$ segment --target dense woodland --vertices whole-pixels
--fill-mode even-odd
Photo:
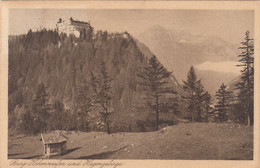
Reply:
[[[173,125],[179,122],[231,122],[235,123],[253,125],[254,61],[254,44],[248,31],[241,45],[238,66],[242,67],[241,75],[235,82],[228,84],[222,84],[215,95],[210,95],[203,86],[203,81],[199,79],[193,67],[187,72],[187,80],[183,81],[183,85],[179,85],[173,74],[166,69],[152,53],[148,51],[136,40],[131,36],[125,38],[122,33],[110,33],[99,31],[95,34],[91,28],[88,32],[81,33],[79,39],[72,35],[60,34],[55,30],[43,30],[35,32],[30,31],[25,35],[9,36],[9,62],[8,85],[8,110],[9,128],[21,132],[32,134],[54,130],[106,131],[107,133],[127,131],[132,132],[157,130],[168,125]]]

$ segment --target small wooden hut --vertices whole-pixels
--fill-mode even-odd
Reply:
[[[48,157],[52,156],[61,155],[66,153],[66,146],[67,140],[68,138],[60,133],[44,133],[46,134],[41,134],[41,139],[43,143],[44,147],[44,155]]]

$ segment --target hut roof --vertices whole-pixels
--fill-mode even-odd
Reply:
[[[43,133],[45,134],[41,134],[41,138],[44,144],[50,144],[59,143],[66,142],[68,138],[62,134],[60,133]]]

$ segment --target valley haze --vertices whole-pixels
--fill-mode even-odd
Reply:
[[[167,69],[172,72],[181,84],[182,80],[186,80],[187,72],[192,64],[195,68],[203,74],[206,74],[202,71],[212,71],[212,73],[207,73],[206,79],[214,80],[214,72],[221,72],[225,71],[225,73],[221,74],[223,82],[228,84],[233,79],[237,77],[239,72],[239,68],[230,66],[236,64],[238,60],[237,56],[239,52],[237,49],[243,39],[244,32],[249,30],[253,38],[254,34],[254,20],[253,11],[247,10],[240,11],[232,10],[147,10],[135,9],[131,10],[95,9],[82,9],[76,10],[72,9],[68,10],[60,9],[45,9],[41,10],[35,9],[11,9],[10,12],[9,35],[26,34],[30,28],[34,31],[44,28],[53,29],[56,27],[57,18],[74,18],[78,20],[90,21],[95,31],[100,30],[111,32],[122,32],[127,31],[136,38],[147,46],[158,58]],[[205,86],[212,95],[216,92],[222,82],[216,82],[212,87],[208,80],[203,80]],[[230,81],[225,79],[227,72],[230,77]],[[216,69],[217,64],[223,64],[217,71]],[[221,68],[226,66],[229,66],[225,70]],[[205,76],[197,76],[200,78],[205,78]],[[18,18],[14,16],[22,16]]]
[[[254,20],[254,10],[211,10],[99,9],[9,9],[8,61],[8,159],[151,159],[178,160],[254,160],[254,107]],[[247,62],[239,57],[241,45],[246,46]]]

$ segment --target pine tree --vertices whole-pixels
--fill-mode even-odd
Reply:
[[[64,119],[65,111],[64,104],[58,100],[55,100],[53,104],[51,106],[51,111],[50,109],[51,115],[51,122],[50,124],[52,128],[50,129],[57,130],[55,129],[62,130],[64,127],[64,123],[65,125]]]
[[[212,106],[211,108],[212,100],[211,96],[208,92],[207,90],[204,94],[204,98],[203,96],[204,100],[203,107],[202,120],[206,122],[208,122],[208,120],[213,111],[212,108],[213,110]]]
[[[34,127],[34,131],[37,132],[41,131],[42,132],[46,132],[47,130],[47,122],[49,114],[49,104],[47,104],[48,101],[47,96],[46,89],[43,83],[39,83],[41,84],[38,84],[35,96],[32,103],[32,108],[34,119],[33,117]]]
[[[93,30],[94,28],[90,26],[86,31],[83,32],[85,32],[83,36],[84,39],[89,42],[92,40],[93,34]]]
[[[209,106],[210,106],[211,98],[209,94],[204,88],[203,84],[202,84],[201,80],[197,80],[197,76],[195,70],[193,66],[191,66],[187,76],[187,81],[183,81],[183,87],[186,92],[187,92],[186,96],[183,96],[184,100],[186,100],[188,107],[188,111],[190,115],[192,122],[198,121],[199,122],[206,119],[205,118],[209,112],[208,110],[210,109]]]
[[[197,78],[195,70],[193,66],[192,65],[188,73],[187,80],[188,81],[183,81],[184,84],[183,85],[184,90],[188,92],[188,94],[189,95],[182,97],[188,101],[188,108],[189,112],[191,115],[192,122],[195,122],[196,109],[197,103],[196,105],[196,100]]]
[[[101,66],[101,74],[99,79],[98,80],[93,72],[91,72],[91,85],[94,91],[95,95],[95,105],[98,110],[99,108],[99,112],[101,115],[102,119],[105,124],[107,133],[110,134],[111,132],[110,130],[109,117],[112,113],[113,112],[111,109],[110,105],[110,101],[112,97],[111,83],[112,80],[109,75],[106,67],[105,62],[102,61]]]
[[[81,122],[81,126],[80,126],[83,130],[87,131],[87,125],[86,121],[88,114],[91,110],[92,106],[92,101],[90,97],[90,92],[89,87],[86,81],[84,81],[80,83],[77,90],[76,99],[76,108],[79,119],[80,117]]]
[[[32,30],[30,29],[27,34],[26,39],[26,41],[29,48],[32,38]]]
[[[208,114],[210,111],[211,98],[210,94],[206,91],[205,90],[203,85],[200,79],[196,82],[195,93],[195,101],[197,102],[196,105],[196,121],[201,122],[202,120],[207,121],[207,118]]]
[[[230,118],[227,118],[231,115],[230,113],[232,104],[234,100],[234,97],[232,92],[231,91],[227,91],[227,87],[223,82],[219,89],[216,93],[216,99],[218,100],[215,106],[215,113],[217,113],[220,121],[222,122],[224,121],[226,121]]]
[[[253,106],[254,102],[253,104],[254,98],[253,100],[254,94],[254,43],[253,39],[250,38],[250,33],[248,30],[245,34],[246,37],[243,39],[246,41],[241,42],[242,46],[238,49],[242,50],[240,55],[238,55],[240,64],[236,66],[239,66],[243,68],[241,71],[241,80],[242,82],[237,83],[236,87],[239,89],[240,93],[238,96],[243,97],[244,101],[240,102],[238,102],[244,104],[245,110],[248,117],[248,125],[253,125],[254,117],[253,110],[254,112]],[[241,101],[243,99],[237,98]]]
[[[201,80],[200,80],[196,82],[195,93],[196,98],[195,101],[197,102],[196,105],[196,121],[201,122],[203,110],[204,110],[205,93],[204,87],[201,82]]]
[[[164,68],[154,55],[152,56],[149,61],[148,66],[144,68],[143,72],[137,74],[143,80],[138,84],[142,86],[144,91],[145,91],[147,96],[151,98],[155,103],[155,108],[153,107],[155,111],[156,117],[156,130],[158,130],[159,126],[159,112],[160,112],[159,108],[160,102],[159,100],[161,95],[167,93],[176,94],[176,92],[171,88],[167,87],[168,82],[167,79],[171,76],[171,72],[168,72],[166,68]]]
[[[22,112],[22,115],[20,121],[18,121],[19,123],[19,131],[26,133],[26,134],[30,134],[34,132],[33,125],[33,121],[31,112],[27,105],[22,105],[24,106],[23,110],[24,109]]]

